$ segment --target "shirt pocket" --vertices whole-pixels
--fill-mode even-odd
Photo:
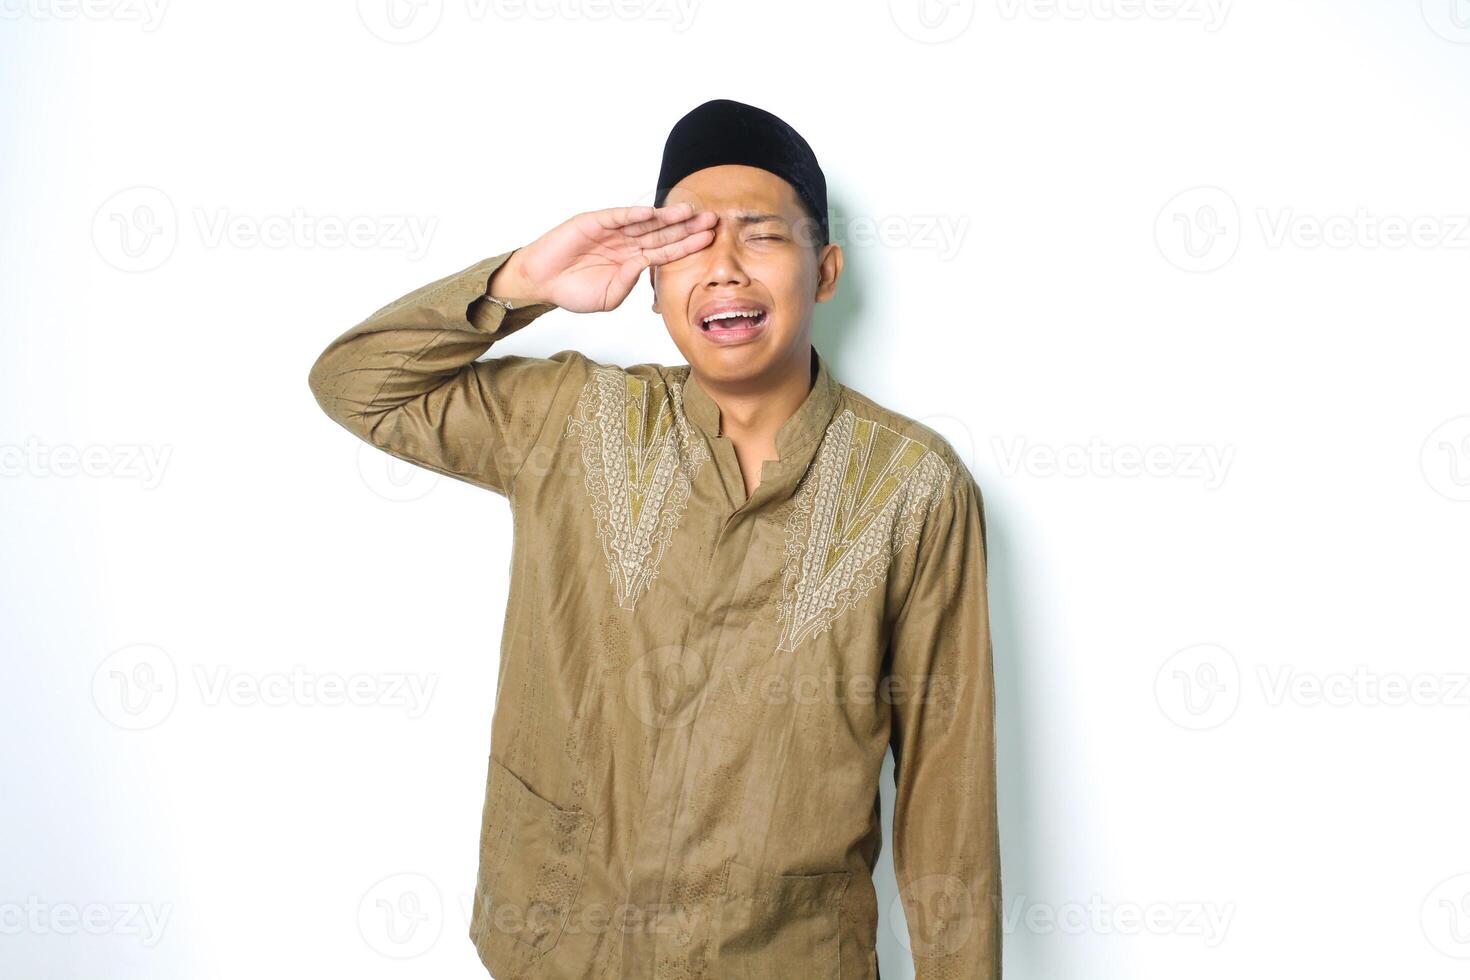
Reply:
[[[475,911],[477,932],[500,938],[507,938],[544,955],[558,943],[583,882],[587,848],[596,815],[586,810],[560,807],[536,793],[517,775],[492,755],[489,762],[488,782],[480,845],[480,887]]]
[[[841,980],[841,948],[840,914],[852,873],[848,870],[799,875],[767,873],[734,860],[730,861],[716,926],[717,972],[718,980],[788,980],[795,976],[807,980]]]

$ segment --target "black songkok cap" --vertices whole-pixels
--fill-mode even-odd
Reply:
[[[665,143],[654,206],[662,207],[671,188],[686,176],[704,168],[734,163],[764,169],[786,180],[818,220],[822,245],[829,244],[829,235],[825,177],[809,144],[796,130],[775,115],[757,107],[726,99],[709,100],[686,114],[674,125]]]

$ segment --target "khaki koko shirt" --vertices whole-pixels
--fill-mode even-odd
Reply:
[[[891,739],[896,761],[893,857],[918,980],[992,980],[1001,976],[1000,871],[995,790],[992,674],[982,497],[969,471],[938,433],[839,383],[814,347],[815,385],[775,437],[779,460],[764,462],[760,485],[747,500],[733,443],[720,433],[720,410],[684,365],[612,366],[567,349],[546,357],[477,357],[555,306],[537,304],[510,311],[483,294],[507,252],[415,290],[336,338],[313,365],[309,384],[327,415],[386,453],[507,496],[513,515],[512,573],[499,669],[470,938],[496,980],[694,980],[698,978],[877,980],[878,901],[871,875],[881,844],[879,775]]]

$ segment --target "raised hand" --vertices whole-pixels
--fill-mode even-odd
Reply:
[[[514,253],[491,279],[489,292],[494,296],[550,303],[579,314],[615,310],[630,293],[645,268],[670,262],[707,246],[713,239],[716,214],[712,211],[695,212],[692,204],[684,203],[658,208],[643,206],[610,208],[577,214]]]

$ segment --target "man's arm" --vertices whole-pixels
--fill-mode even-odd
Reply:
[[[392,455],[508,496],[561,391],[592,363],[577,351],[565,350],[546,358],[511,355],[477,362],[488,347],[554,307],[578,313],[610,312],[628,296],[644,269],[676,260],[710,244],[717,217],[713,211],[696,212],[688,203],[658,208],[643,206],[610,208],[576,214],[525,246],[484,261],[418,289],[383,308],[330,344],[311,368],[309,385],[324,411],[351,432]]]
[[[896,794],[893,832],[895,869],[910,936],[916,980],[963,977],[969,980],[999,980],[1001,973],[1001,875],[996,794],[993,671],[986,588],[986,544],[982,499],[971,475],[961,465],[922,532],[911,591],[895,622],[890,647]]]
[[[508,496],[521,466],[540,433],[559,388],[580,365],[577,353],[566,349],[547,358],[512,355],[476,361],[492,345],[557,306],[537,296],[512,259],[518,250],[501,254],[419,288],[384,307],[334,340],[318,357],[309,374],[310,389],[326,414],[362,439],[396,457]],[[517,307],[510,310],[488,297],[493,296]]]

